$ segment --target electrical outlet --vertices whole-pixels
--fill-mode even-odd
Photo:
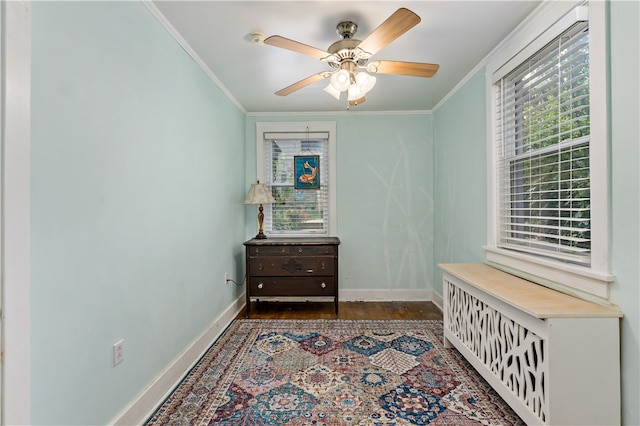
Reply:
[[[113,346],[113,365],[116,366],[123,361],[124,357],[124,347],[123,349],[124,342],[122,338],[120,341],[116,342]]]
[[[227,272],[226,271],[224,277],[225,281],[225,285],[228,284],[229,280],[230,280],[229,277],[229,273]]]

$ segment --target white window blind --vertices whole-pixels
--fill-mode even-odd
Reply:
[[[329,225],[329,208],[328,201],[329,179],[328,158],[329,132],[285,132],[283,133],[264,133],[264,163],[265,176],[275,199],[276,203],[267,206],[265,210],[265,232],[273,234],[309,234],[328,235]],[[295,189],[295,173],[294,156],[319,156],[319,166],[316,171],[319,178],[319,189]]]
[[[578,22],[519,66],[497,81],[494,87],[496,115],[497,234],[498,247],[561,260],[586,266],[590,265],[591,242],[590,157],[589,35],[587,22]]]

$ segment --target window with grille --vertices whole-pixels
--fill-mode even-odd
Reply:
[[[590,136],[589,47],[589,29],[587,21],[576,23],[546,46],[494,83],[496,160],[497,217],[496,242],[498,247],[590,267],[591,256]]]
[[[335,154],[334,123],[260,123],[258,134],[258,158],[261,180],[267,183],[276,202],[265,207],[264,231],[268,234],[285,236],[308,235],[326,236],[333,235],[335,227],[335,191],[334,186]],[[314,184],[307,188],[299,182],[303,176],[314,180]],[[303,157],[304,161],[295,161],[296,157]],[[307,163],[306,158],[314,160]]]

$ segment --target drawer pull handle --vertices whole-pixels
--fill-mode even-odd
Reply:
[[[325,268],[325,264],[326,263],[322,262],[321,267],[322,270],[326,269]]]
[[[301,253],[303,252],[303,249],[301,248],[299,248],[298,252]]]
[[[259,263],[258,268],[260,270],[264,269],[263,268],[263,264],[261,263]]]
[[[258,289],[262,289],[263,287],[263,283],[259,283],[257,286]]]
[[[309,269],[308,268],[307,273],[312,273],[315,271],[313,269]]]
[[[322,289],[326,288],[326,283],[322,282],[324,283],[321,283],[321,288],[324,288]]]

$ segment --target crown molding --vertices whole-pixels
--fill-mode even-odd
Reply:
[[[244,108],[239,102],[223,84],[213,72],[205,63],[202,59],[161,12],[151,0],[143,0],[141,1],[156,19],[178,43],[185,51],[217,86],[238,109],[245,114],[248,112]]]

